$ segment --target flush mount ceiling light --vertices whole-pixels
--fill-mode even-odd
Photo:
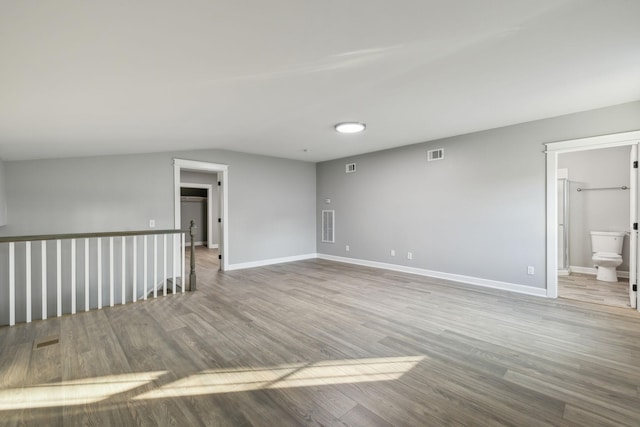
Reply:
[[[356,122],[342,122],[344,123],[339,123],[335,125],[335,130],[340,133],[356,133],[364,131],[366,127],[366,125],[362,123]]]

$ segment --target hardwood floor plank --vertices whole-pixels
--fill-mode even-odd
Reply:
[[[342,422],[349,426],[370,426],[389,427],[393,427],[393,425],[389,423],[373,412],[360,405],[359,404],[341,418]]]
[[[579,425],[583,426],[604,427],[615,427],[620,425],[620,423],[600,415],[588,409],[579,408],[567,403],[564,418],[565,419],[574,422]]]
[[[558,293],[560,297],[575,300],[613,306],[626,308],[630,307],[629,300],[629,281],[625,278],[618,278],[618,282],[606,282],[600,281],[593,275],[578,273],[572,273],[568,276],[558,276]]]
[[[628,403],[614,397],[613,400],[611,397],[603,399],[597,394],[592,394],[591,389],[581,387],[571,384],[563,384],[553,383],[551,377],[545,377],[542,379],[530,374],[525,374],[513,371],[508,371],[504,378],[513,383],[521,385],[526,388],[540,392],[578,407],[593,411],[604,417],[623,425],[637,425],[639,418],[637,412],[637,401],[635,407],[629,407]]]

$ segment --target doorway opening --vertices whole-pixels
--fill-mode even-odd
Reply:
[[[180,200],[181,210],[181,229],[188,230],[193,220],[195,225],[194,244],[196,252],[196,263],[207,269],[220,269],[219,254],[219,239],[220,233],[218,219],[220,215],[219,210],[218,173],[181,171],[181,196]],[[191,245],[191,236],[187,233],[186,244]],[[203,182],[212,182],[216,184],[208,184]],[[184,182],[189,181],[201,181],[199,182]]]
[[[183,188],[194,188],[194,195],[184,197],[200,201],[204,199],[204,193],[197,193],[198,189],[207,191],[206,204],[206,221],[203,217],[200,235],[196,229],[195,243],[204,243],[206,239],[206,245],[199,246],[196,255],[196,264],[213,260],[218,257],[219,270],[228,270],[229,261],[228,238],[228,165],[181,159],[174,159],[174,216],[176,228],[184,229],[182,214]],[[206,233],[202,234],[202,228],[206,228]],[[202,209],[201,202],[198,208]]]
[[[551,143],[547,145],[547,296],[554,298],[558,296],[603,304],[637,308],[637,298],[638,234],[637,230],[638,214],[637,198],[638,188],[637,160],[640,131]],[[591,231],[596,233],[620,231],[624,233],[625,246],[621,252],[626,259],[618,277],[619,282],[608,287],[603,280],[597,281],[594,275],[598,270],[588,264],[592,259]],[[600,174],[595,180],[601,179],[602,183],[586,182],[578,164],[569,160],[584,157],[595,159],[606,153],[615,153],[629,157],[619,167],[623,173],[616,178],[625,181],[616,184],[608,183],[606,173]],[[593,205],[600,204],[595,213],[585,214],[584,207]],[[606,206],[616,197],[618,201],[615,210],[607,210]],[[571,236],[572,226],[580,229]],[[608,230],[594,230],[594,228],[608,228]],[[628,205],[621,203],[622,198]]]
[[[213,184],[207,184],[188,182],[184,182],[185,171],[181,172],[181,196],[180,200],[181,206],[181,229],[185,229],[189,228],[191,219],[195,221],[196,229],[195,246],[205,246],[210,249],[218,248],[219,232],[217,225],[217,218],[219,218],[219,209],[217,185],[214,192]],[[201,174],[205,176],[209,175],[218,182],[217,174]],[[190,244],[190,235],[186,239]],[[214,215],[216,219],[216,224],[214,224]]]
[[[620,146],[562,153],[558,155],[558,297],[625,308],[630,308],[629,286],[630,254],[630,170],[633,152],[630,146]]]

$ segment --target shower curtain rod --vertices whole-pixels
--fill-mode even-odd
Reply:
[[[577,188],[578,193],[579,192],[583,191],[596,190],[625,190],[630,189],[626,186],[621,186],[619,187],[612,187],[592,188]]]

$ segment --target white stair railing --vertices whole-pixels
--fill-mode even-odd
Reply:
[[[191,230],[154,230],[50,235],[0,237],[0,325],[8,325],[42,319],[96,309],[101,309],[106,305],[125,304],[148,298],[152,291],[153,298],[185,291],[185,232],[193,233],[193,222]],[[192,277],[187,290],[195,290],[195,270]],[[153,261],[149,262],[149,244]],[[191,253],[192,261],[195,254]]]

